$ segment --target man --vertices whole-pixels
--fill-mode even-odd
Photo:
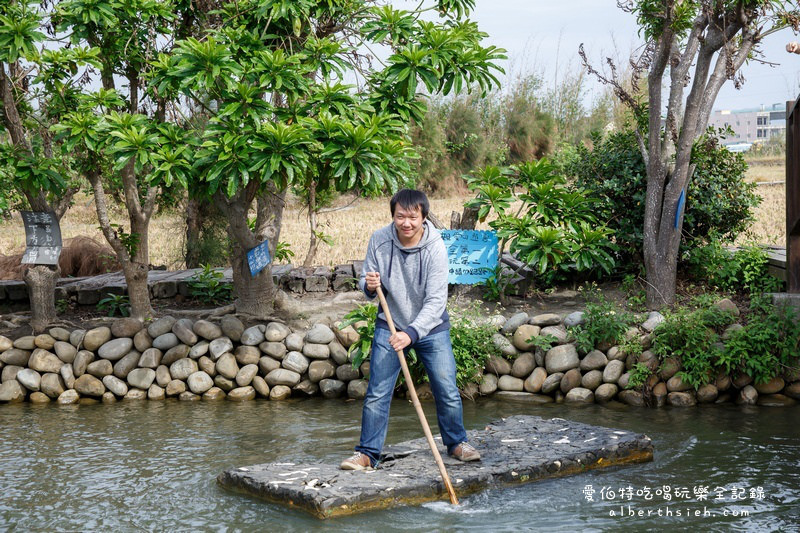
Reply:
[[[397,334],[391,335],[383,311],[379,310],[371,352],[369,387],[363,405],[361,436],[355,454],[340,465],[343,470],[366,470],[377,466],[387,433],[390,403],[398,375],[401,369],[396,351],[412,347],[424,364],[435,400],[438,423],[443,442],[451,456],[463,461],[480,460],[480,454],[467,441],[463,420],[461,399],[456,383],[456,368],[449,333],[449,318],[446,310],[448,267],[447,252],[440,234],[426,219],[429,211],[429,201],[423,192],[404,188],[393,196],[389,204],[394,222],[372,234],[369,242],[360,280],[360,287],[369,298],[375,298],[378,286],[382,287],[397,330]]]

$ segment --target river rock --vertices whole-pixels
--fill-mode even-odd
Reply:
[[[335,340],[335,336],[331,328],[324,324],[318,323],[308,330],[304,339],[306,343],[321,344],[326,345]]]
[[[698,403],[713,403],[718,398],[719,394],[718,390],[714,385],[710,384],[706,384],[701,386],[697,391],[696,395]]]
[[[2,377],[0,378],[0,382],[4,382],[14,380],[16,379],[16,376],[24,367],[16,365],[6,365],[2,370]]]
[[[202,356],[197,360],[198,364],[199,370],[203,371],[213,378],[216,374],[216,366],[214,362],[210,358],[206,356]]]
[[[13,342],[8,338],[2,335],[0,335],[0,353],[13,348]]]
[[[599,370],[604,368],[608,362],[607,356],[598,350],[592,350],[582,359],[579,366],[580,370],[586,372],[594,370]]]
[[[641,325],[642,329],[649,333],[655,330],[657,326],[665,321],[665,317],[660,313],[656,311],[653,311],[648,314],[647,320]]]
[[[334,361],[337,365],[341,365],[345,364],[349,362],[349,357],[346,349],[337,341],[334,341],[328,344],[330,356]]]
[[[584,313],[583,311],[576,311],[569,314],[565,317],[563,322],[566,327],[575,327],[581,325],[585,322]]]
[[[696,400],[694,395],[688,392],[669,392],[667,396],[667,403],[672,406],[677,407],[690,407],[696,405]]]
[[[524,312],[520,312],[513,315],[509,318],[506,321],[500,329],[500,333],[504,335],[507,334],[514,334],[518,328],[522,325],[527,323],[530,318],[528,314]]]
[[[544,382],[542,386],[541,392],[545,394],[549,394],[553,392],[560,387],[560,382],[564,375],[562,372],[559,372],[548,375]]]
[[[290,333],[285,339],[284,341],[287,351],[302,351],[304,344],[304,340],[302,335],[298,333]]]
[[[135,334],[142,330],[143,326],[142,322],[138,319],[130,317],[117,318],[112,324],[110,329],[113,336],[117,338],[121,338],[126,337],[133,338]]]
[[[111,340],[112,336],[110,328],[104,326],[102,327],[94,328],[86,332],[82,344],[84,349],[93,352],[97,351],[102,345]]]
[[[666,385],[663,381],[659,381],[652,389],[652,396],[655,402],[655,407],[662,407],[666,405],[668,393]]]
[[[194,324],[192,320],[185,318],[176,321],[171,330],[172,333],[174,333],[181,343],[191,346],[195,345],[198,341],[198,338],[193,329]]]
[[[187,377],[187,384],[191,392],[201,395],[211,389],[214,385],[213,379],[204,371],[196,371]]]
[[[332,378],[336,373],[336,367],[331,360],[316,360],[311,362],[308,368],[308,376],[310,381],[317,383],[323,379]]]
[[[529,376],[536,366],[535,356],[529,352],[521,354],[515,359],[511,369],[511,375],[517,378],[521,378],[523,379]]]
[[[74,384],[75,378],[73,368],[71,364],[64,364],[61,368],[59,373],[62,379],[66,389],[72,389]]]
[[[60,405],[69,405],[78,403],[80,399],[79,393],[73,389],[67,390],[58,397],[57,402]]]
[[[603,374],[601,370],[591,370],[582,376],[581,383],[581,387],[594,391],[603,383]]]
[[[482,375],[482,379],[480,384],[479,391],[481,395],[489,395],[494,394],[498,387],[498,379],[496,375],[490,373]]]
[[[562,321],[560,315],[552,313],[544,313],[532,317],[529,322],[531,325],[543,327],[550,326],[554,326],[560,324]]]
[[[35,337],[34,342],[35,346],[38,348],[50,351],[53,347],[56,341],[57,340],[48,334],[40,334]]]
[[[571,369],[579,367],[580,361],[574,344],[563,344],[549,349],[545,357],[545,366],[548,374],[552,374],[561,372],[565,372]]]
[[[222,355],[233,351],[233,344],[231,340],[226,337],[220,337],[210,342],[209,348],[209,352],[211,359],[215,361],[219,359]]]
[[[617,383],[622,375],[625,369],[625,364],[621,361],[615,360],[613,361],[609,361],[604,370],[603,371],[603,381],[606,383]]]
[[[167,397],[172,397],[177,396],[181,394],[186,391],[186,386],[185,382],[180,380],[174,379],[167,384],[165,392]]]
[[[235,388],[228,393],[227,399],[231,401],[236,401],[238,402],[254,400],[256,396],[256,391],[252,386],[248,385],[248,386],[239,387]]]
[[[154,383],[148,388],[147,392],[147,396],[148,400],[158,401],[166,399],[165,389],[161,387]]]
[[[15,403],[24,401],[26,394],[25,388],[16,380],[13,379],[0,384],[0,402],[4,402]]]
[[[329,358],[330,352],[329,346],[326,344],[318,344],[308,342],[304,344],[302,352],[305,356],[311,359],[323,360]]]
[[[365,379],[369,379],[370,375],[370,361],[368,360],[366,361],[365,361],[359,366],[359,370],[361,374]]]
[[[75,347],[81,349],[83,341],[87,332],[83,329],[77,329],[70,332],[69,342]]]
[[[319,382],[320,391],[323,397],[330,399],[339,397],[346,392],[346,384],[340,380],[332,379],[324,379]]]
[[[290,370],[280,368],[272,371],[264,378],[271,388],[280,385],[284,385],[290,387],[297,385],[301,380],[300,374]]]
[[[508,375],[502,375],[498,380],[498,384],[497,386],[499,390],[504,391],[522,392],[524,388],[524,382],[522,379]]]
[[[183,392],[178,395],[178,400],[181,401],[191,402],[196,401],[201,401],[201,396],[195,394],[188,390]]]
[[[603,383],[597,387],[594,391],[595,401],[599,403],[604,403],[610,401],[617,395],[618,389],[617,385],[612,383]]]
[[[76,377],[79,377],[85,373],[88,365],[94,360],[94,354],[86,350],[81,350],[76,354],[76,358],[73,362],[73,372]]]
[[[102,359],[88,364],[86,368],[86,372],[90,375],[100,379],[108,375],[113,375],[113,367],[110,361]]]
[[[593,391],[580,387],[570,389],[565,396],[565,403],[578,403],[585,404],[594,403],[595,397]]]
[[[338,366],[336,370],[336,375],[337,379],[344,382],[348,382],[355,379],[359,379],[361,377],[358,369],[353,367],[350,363]]]
[[[222,331],[220,327],[213,323],[205,320],[199,320],[194,323],[193,328],[194,333],[205,340],[211,341],[222,336]]]
[[[626,372],[622,374],[617,382],[617,384],[621,390],[627,389],[630,377],[630,372]]]
[[[624,361],[627,357],[627,353],[618,346],[613,346],[608,350],[607,355],[607,360],[622,360]]]
[[[731,313],[735,317],[737,317],[741,314],[738,308],[729,298],[724,298],[715,303],[715,307],[721,311]]]
[[[340,329],[334,329],[334,332],[340,344],[347,349],[348,349],[359,340],[359,334],[351,324],[345,327]]]
[[[562,392],[566,394],[571,390],[581,385],[582,377],[580,372],[577,368],[573,368],[565,373],[560,382],[559,388]]]
[[[269,356],[275,359],[282,360],[286,355],[288,350],[284,343],[280,342],[271,342],[265,341],[259,345],[260,351]]]
[[[106,390],[104,385],[101,380],[91,374],[85,374],[75,379],[74,388],[80,395],[100,398]],[[98,363],[107,363],[110,367],[110,363],[106,360],[98,361]],[[110,375],[110,371],[109,373],[104,375]]]
[[[234,353],[235,359],[239,365],[257,364],[262,355],[260,350],[256,347],[252,346],[242,345],[237,347]]]
[[[178,337],[170,331],[159,336],[154,338],[152,344],[152,346],[165,352],[174,347],[180,344]]]
[[[67,342],[61,341],[57,341],[53,347],[56,355],[62,362],[71,364],[74,360],[77,353],[77,348],[71,344]]]
[[[285,325],[278,322],[271,322],[266,325],[264,336],[267,342],[282,342],[292,331]]]
[[[217,360],[215,368],[218,374],[229,379],[234,379],[239,370],[239,367],[233,354],[229,353],[226,353]]]
[[[758,393],[756,389],[751,385],[747,385],[742,388],[737,398],[737,403],[744,405],[755,405],[758,399]]]
[[[784,388],[783,394],[791,398],[796,399],[800,399],[800,381],[791,383]]]
[[[658,374],[662,380],[667,381],[676,375],[680,371],[681,367],[680,363],[678,359],[674,357],[668,357],[663,360],[660,366]]]
[[[134,347],[137,351],[142,352],[152,347],[153,338],[149,334],[147,329],[142,329],[134,335],[133,340]]]
[[[533,339],[538,336],[541,328],[540,327],[527,324],[521,324],[514,332],[512,340],[514,347],[523,352],[532,351],[534,348]]]
[[[167,384],[172,380],[168,367],[162,364],[156,368],[156,382],[160,387],[166,388]]]
[[[280,385],[271,387],[269,399],[271,400],[278,401],[283,400],[291,396],[291,390],[288,386]]]
[[[138,389],[129,389],[123,398],[124,400],[129,401],[141,401],[147,399],[147,391],[142,390]]]
[[[191,349],[187,345],[179,344],[174,346],[166,351],[161,360],[161,364],[167,365],[168,366],[181,359],[187,358]]]
[[[497,333],[492,336],[492,341],[495,347],[500,351],[503,356],[508,357],[513,357],[517,355],[518,351],[507,337],[499,333]]]
[[[304,379],[297,385],[292,388],[292,393],[301,393],[307,396],[313,396],[319,393],[319,387],[317,383],[315,383],[308,379]]]
[[[236,385],[235,381],[220,375],[218,375],[213,377],[215,386],[227,393],[234,389]]]
[[[18,382],[30,391],[39,391],[42,377],[40,373],[30,368],[25,368],[17,372],[15,379]]]
[[[156,378],[156,371],[150,368],[137,368],[130,372],[127,377],[127,382],[133,387],[144,390],[148,390],[152,387],[153,383]]]
[[[33,352],[29,358],[27,366],[32,369],[42,373],[50,372],[55,373],[59,372],[61,367],[64,363],[54,354],[43,349],[37,348]]]
[[[547,373],[544,367],[536,367],[524,383],[524,390],[530,393],[539,393],[541,390],[544,382],[547,377]]]
[[[158,367],[161,363],[162,357],[162,353],[159,349],[155,348],[148,348],[142,354],[139,360],[138,365],[139,367],[144,368],[154,369]]]
[[[281,366],[281,362],[271,358],[267,356],[262,356],[259,360],[258,364],[259,368],[261,374],[265,375]]]
[[[240,343],[245,345],[256,346],[265,341],[265,337],[264,333],[266,328],[262,323],[248,328],[244,330],[241,336]]]
[[[225,399],[226,393],[220,388],[215,386],[210,389],[202,395],[202,401],[217,401]]]
[[[269,397],[270,389],[263,377],[257,375],[253,379],[251,384],[256,391],[257,394],[262,397],[267,398]]]
[[[27,366],[31,356],[31,352],[30,351],[12,348],[4,351],[0,356],[0,360],[5,364],[25,367]]]
[[[12,344],[14,348],[21,350],[32,351],[37,348],[35,341],[35,336],[30,335],[26,336],[23,336],[13,340]]]
[[[556,338],[556,344],[564,344],[568,342],[570,336],[566,329],[562,324],[557,326],[549,326],[543,327],[540,331],[540,336],[544,336],[551,335]]]
[[[136,368],[141,355],[137,351],[132,351],[114,364],[113,369],[114,375],[120,379],[125,379],[132,370]]]
[[[241,336],[245,329],[244,325],[238,317],[229,314],[221,318],[220,325],[223,335],[229,338],[234,342],[240,342]]]
[[[198,359],[202,357],[207,355],[209,351],[209,345],[208,341],[202,340],[190,348],[189,354],[188,356],[193,359]]]
[[[675,375],[666,382],[666,387],[669,392],[683,392],[688,391],[694,389],[691,385],[683,381],[680,376]]]
[[[249,364],[242,367],[238,372],[235,378],[236,383],[241,387],[245,387],[251,385],[253,378],[257,375],[258,371],[258,366],[255,364]]]
[[[496,355],[490,356],[485,365],[486,372],[492,373],[498,376],[511,374],[512,364],[506,359]]]
[[[117,402],[117,398],[111,391],[106,391],[101,398],[102,403],[108,404]],[[87,398],[81,398],[81,404],[86,404],[89,402],[95,402],[98,400]]]
[[[69,342],[70,332],[64,328],[60,327],[56,327],[48,330],[49,334],[58,341]],[[2,343],[0,340],[0,351],[2,351]]]
[[[100,347],[97,354],[100,358],[106,359],[112,361],[116,361],[120,359],[125,355],[130,352],[133,347],[133,342],[131,338],[124,337],[111,340]]]
[[[768,394],[764,395],[759,395],[756,405],[768,407],[779,407],[792,406],[798,404],[795,400],[782,394]]]
[[[198,365],[196,361],[188,358],[184,358],[172,363],[169,368],[170,370],[170,375],[174,378],[172,379],[186,380],[189,376],[198,371]]]
[[[753,378],[749,375],[745,374],[738,374],[733,380],[733,386],[737,388],[737,389],[741,389],[748,385],[749,385],[753,382]]]
[[[30,394],[29,401],[33,404],[41,404],[48,403],[52,400],[46,394],[37,391]]]
[[[757,391],[760,395],[765,395],[774,394],[780,392],[785,386],[784,380],[780,376],[776,376],[766,383],[756,384],[754,386]]]
[[[154,339],[172,331],[172,329],[176,322],[175,318],[171,316],[165,316],[155,320],[150,324],[148,325],[147,330],[150,337]]]
[[[637,406],[639,407],[644,406],[644,399],[642,393],[638,391],[632,390],[621,390],[618,395],[618,399],[623,403],[633,406]]]
[[[347,386],[347,396],[352,399],[359,400],[363,399],[366,395],[368,387],[368,381],[366,380],[357,379],[349,382]]]
[[[120,379],[112,375],[108,375],[110,376],[105,376],[102,380],[103,385],[112,393],[117,396],[122,397],[126,395],[129,389],[127,384]]]

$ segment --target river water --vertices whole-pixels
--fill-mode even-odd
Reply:
[[[243,403],[126,402],[62,407],[25,404],[0,406],[0,531],[309,531],[323,529],[342,531],[508,531],[531,530],[566,531],[641,530],[687,528],[714,531],[800,531],[800,407],[761,408],[726,405],[683,409],[548,405],[538,406],[485,399],[465,403],[465,424],[469,430],[503,416],[522,414],[561,418],[646,433],[655,443],[655,462],[489,491],[463,498],[458,508],[442,502],[321,521],[310,516],[223,490],[216,484],[215,475],[227,468],[270,461],[338,461],[349,455],[359,436],[360,402],[313,399],[281,402],[258,401]],[[395,399],[387,442],[397,442],[422,436],[412,405]],[[434,429],[433,404],[424,404]]]

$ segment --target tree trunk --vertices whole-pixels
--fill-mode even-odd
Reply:
[[[308,217],[310,233],[310,241],[308,251],[303,263],[303,267],[311,267],[313,263],[318,247],[319,240],[317,236],[316,201],[316,197],[315,192],[316,182],[312,181],[309,190],[309,200],[307,205],[308,211]]]
[[[679,239],[673,239],[663,244],[655,243],[657,249],[655,253],[645,255],[647,284],[646,295],[647,308],[651,310],[657,310],[674,304],[676,300],[676,282]]]
[[[143,321],[153,317],[154,312],[151,305],[148,286],[147,282],[149,270],[149,265],[137,262],[124,262],[123,269],[127,286],[130,305],[130,316]]]
[[[234,239],[231,262],[233,273],[234,288],[237,297],[234,303],[237,314],[249,315],[255,318],[264,319],[272,315],[276,289],[271,274],[271,265],[267,266],[255,276],[251,275],[246,255],[248,251]]]
[[[186,234],[186,246],[185,261],[187,269],[198,268],[202,261],[199,244],[201,235],[203,220],[202,200],[189,198],[187,202],[186,215],[186,221],[187,225]]]
[[[57,267],[46,265],[32,265],[25,271],[24,278],[27,286],[32,314],[31,324],[34,334],[43,333],[49,325],[56,320],[55,297],[55,290],[59,272]]]

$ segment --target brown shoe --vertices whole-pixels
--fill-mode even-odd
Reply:
[[[340,469],[345,470],[355,470],[359,471],[366,470],[373,470],[371,459],[366,455],[360,452],[355,452],[353,456],[347,459],[340,464]]]
[[[472,445],[467,442],[463,442],[456,447],[450,455],[461,461],[466,462],[476,461],[480,460],[480,454]]]

